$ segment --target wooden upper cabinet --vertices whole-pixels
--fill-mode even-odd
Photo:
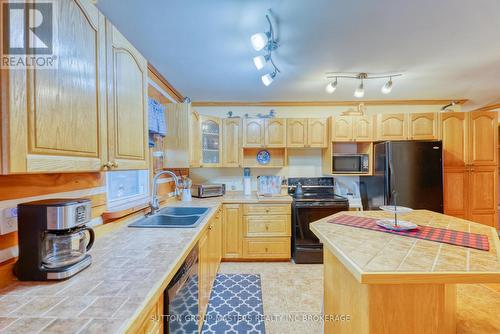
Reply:
[[[220,118],[201,115],[201,159],[202,167],[220,167],[222,164],[222,150],[223,152],[222,143],[222,121]]]
[[[333,142],[343,142],[352,141],[353,137],[353,116],[337,116],[331,118],[331,137]]]
[[[378,114],[377,117],[377,140],[405,140],[408,138],[407,133],[407,114]]]
[[[323,148],[327,147],[328,143],[328,130],[327,119],[311,118],[307,120],[308,127],[307,125],[307,142],[306,147]]]
[[[241,163],[241,150],[242,122],[240,118],[227,118],[223,120],[223,159],[222,163],[223,167],[239,167]]]
[[[373,116],[353,116],[353,123],[352,127],[353,131],[353,139],[356,141],[371,141],[374,139],[373,132]]]
[[[272,118],[274,119],[265,119],[265,143],[266,147],[286,147],[286,119]]]
[[[497,112],[470,112],[469,115],[469,164],[477,166],[482,165],[496,165],[498,161],[498,117]]]
[[[108,20],[106,26],[108,44],[108,141],[109,159],[115,169],[148,169],[148,119],[147,114],[148,110],[147,103],[147,61]]]
[[[58,39],[54,40],[53,48],[57,57],[58,66],[54,69],[25,70],[15,69],[1,71],[2,99],[2,127],[4,127],[2,173],[74,172],[79,171],[99,171],[106,160],[106,120],[105,19],[89,1],[70,0],[58,2]],[[23,31],[12,30],[10,34],[21,36]]]
[[[436,113],[410,113],[409,116],[409,139],[414,140],[437,140],[440,138],[438,117]]]
[[[265,144],[265,119],[251,119],[245,118],[243,121],[243,147],[263,147]]]
[[[441,127],[443,151],[443,163],[445,168],[464,168],[468,162],[468,122],[467,113],[457,112],[447,112],[441,114]]]
[[[188,131],[189,139],[188,137],[189,167],[201,167],[201,117],[199,113],[189,107],[189,126]]]
[[[287,147],[305,147],[307,144],[307,132],[308,128],[307,119],[302,119],[292,118],[287,120]]]

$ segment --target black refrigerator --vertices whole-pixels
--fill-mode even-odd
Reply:
[[[415,209],[425,209],[441,213],[443,212],[443,176],[442,141],[403,141],[393,142],[389,141],[374,144],[374,176],[360,177],[360,190],[364,208],[371,210],[378,210],[379,206],[393,204],[395,194],[397,204]]]

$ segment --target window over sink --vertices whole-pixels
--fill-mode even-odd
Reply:
[[[143,203],[149,200],[149,170],[130,170],[128,171],[114,171],[106,172],[106,187],[108,210],[112,210],[118,208],[122,209],[127,207],[127,205],[133,206],[139,203]]]

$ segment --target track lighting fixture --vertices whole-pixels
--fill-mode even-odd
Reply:
[[[392,78],[402,76],[401,74],[375,75],[361,72],[357,74],[345,73],[327,73],[327,79],[335,79],[334,83],[330,81],[325,88],[325,91],[330,94],[333,94],[336,90],[337,86],[338,78],[355,79],[360,80],[360,85],[355,89],[354,95],[356,98],[360,98],[364,97],[365,93],[364,84],[364,80],[379,79],[390,79],[382,86],[381,91],[384,94],[388,94],[392,91],[393,85]]]
[[[254,57],[253,60],[255,67],[259,70],[263,69],[267,63],[271,64],[273,68],[273,72],[265,74],[260,78],[265,86],[269,86],[273,81],[279,71],[272,58],[272,52],[278,48],[278,42],[274,34],[274,29],[270,19],[269,15],[266,15],[266,18],[269,24],[269,31],[264,33],[257,33],[251,36],[250,40],[253,47],[256,51],[264,50],[265,54]],[[270,9],[269,11],[270,15],[271,13]]]

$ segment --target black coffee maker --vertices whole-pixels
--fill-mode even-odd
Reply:
[[[22,281],[34,281],[59,280],[69,278],[91,265],[91,256],[87,253],[94,243],[94,231],[85,225],[91,220],[91,201],[87,199],[49,199],[40,201],[18,204],[18,232],[19,258],[14,267],[14,274]]]

